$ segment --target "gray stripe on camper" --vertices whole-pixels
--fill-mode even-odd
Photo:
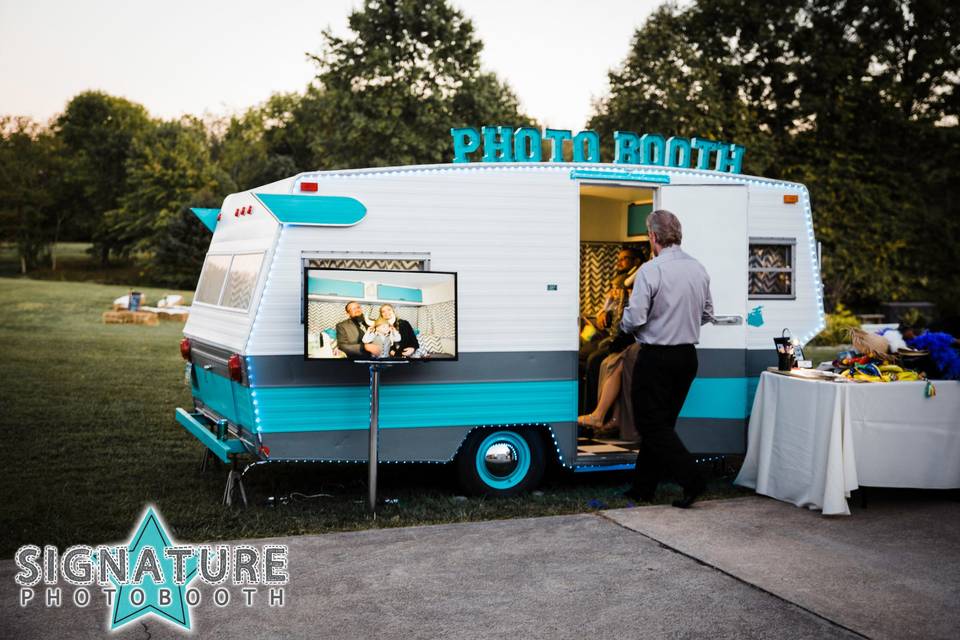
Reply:
[[[578,378],[578,354],[573,351],[540,351],[536,352],[461,352],[458,362],[435,361],[392,367],[384,379],[391,384],[475,382],[572,380]],[[255,387],[276,387],[368,385],[369,381],[369,367],[344,360],[322,361],[306,360],[301,356],[251,356],[248,372],[252,370]],[[740,349],[700,349],[698,353],[699,367],[697,376],[701,378],[733,378],[747,376],[748,351]]]
[[[263,444],[270,447],[270,460],[309,460],[366,462],[368,452],[368,431],[364,429],[354,430],[325,431],[286,433],[262,433]],[[452,460],[466,437],[476,427],[470,426],[385,429],[380,430],[380,462],[448,462]],[[576,423],[570,422],[549,425],[566,464],[572,464],[576,437]],[[556,456],[556,451],[552,443],[548,443],[546,451],[547,456]],[[550,430],[545,426],[541,427],[548,436]]]
[[[680,418],[677,423],[677,432],[689,451],[696,454],[744,454],[746,450],[746,429],[747,421],[734,419],[702,419]]]
[[[748,350],[746,360],[747,364],[746,375],[749,377],[757,377],[770,366],[777,366],[777,355],[772,346],[770,349],[754,350]]]
[[[271,461],[344,461],[367,462],[368,432],[363,429],[352,430],[262,434],[263,444],[269,447]],[[467,436],[474,427],[467,426],[407,429],[385,429],[380,431],[380,461],[385,462],[432,462],[445,463],[451,461]],[[746,421],[738,420],[681,418],[678,422],[677,431],[687,448],[695,454],[745,454],[746,434]],[[575,459],[576,423],[570,422],[549,424],[565,464],[572,465]],[[557,454],[552,442],[548,442],[546,452],[549,458]],[[548,436],[550,431],[543,427]]]
[[[385,373],[384,381],[395,384],[462,382],[485,382],[513,380],[571,380],[577,378],[577,353],[573,351],[549,352],[461,352],[458,361],[412,362],[408,365],[396,366]],[[301,356],[255,356],[251,358],[255,386],[326,386],[367,385],[369,381],[369,367],[344,360],[324,361],[307,361]]]
[[[745,376],[745,349],[697,349],[698,365],[697,378],[736,378]]]

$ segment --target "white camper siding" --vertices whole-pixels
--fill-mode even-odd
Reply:
[[[747,299],[747,311],[762,305],[763,325],[759,327],[747,326],[747,349],[773,349],[772,337],[780,337],[784,328],[789,328],[792,336],[801,339],[812,336],[820,330],[822,306],[820,299],[818,267],[815,262],[816,245],[810,235],[805,212],[809,202],[806,190],[795,185],[750,186],[748,224],[749,238],[787,238],[796,240],[794,263],[794,285],[795,299]],[[783,197],[787,194],[799,195],[799,202],[792,204],[783,203]]]
[[[530,351],[575,351],[577,347],[579,188],[566,171],[535,168],[505,171],[494,168],[487,170],[443,170],[372,174],[316,174],[320,195],[355,197],[368,209],[365,218],[352,227],[285,226],[276,247],[277,255],[260,303],[260,312],[246,351],[247,355],[298,355],[303,353],[302,296],[302,255],[321,251],[394,254],[404,252],[430,255],[430,270],[458,272],[458,349],[463,352]],[[285,192],[286,184],[273,185],[273,192]],[[555,291],[548,291],[548,285],[557,285]]]
[[[259,297],[272,256],[272,250],[280,225],[249,193],[245,192],[228,196],[221,207],[221,219],[218,223],[207,255],[233,255],[245,253],[264,253],[257,285],[248,310],[229,309],[195,302],[191,307],[191,311],[183,333],[191,338],[240,353],[244,351],[257,310]],[[233,212],[241,207],[254,207],[250,215],[234,216]]]

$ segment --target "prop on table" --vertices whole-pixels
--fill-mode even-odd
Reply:
[[[866,355],[851,362],[848,358],[847,363],[841,362],[842,370],[840,374],[843,378],[867,382],[917,381],[922,379],[922,374],[916,371],[908,370],[898,365],[892,364],[876,359],[871,359]]]
[[[928,351],[933,364],[937,367],[939,375],[933,377],[955,380],[960,379],[960,353],[957,349],[957,340],[949,334],[941,332],[925,332],[906,342],[912,349]]]
[[[891,328],[883,328],[876,333],[888,341],[890,353],[896,353],[902,349],[908,349],[908,346],[901,333],[899,330]]]
[[[882,336],[872,333],[867,332],[860,328],[851,328],[850,333],[851,341],[854,348],[859,352],[873,358],[888,361],[894,360],[890,352],[890,343]]]
[[[880,382],[913,381],[924,379],[923,373],[894,363],[895,356],[886,353],[887,358],[876,357],[875,355],[864,354],[856,350],[850,350],[839,353],[837,359],[832,362],[832,369],[845,379],[866,382]]]
[[[773,339],[778,356],[778,371],[789,371],[795,366],[796,362],[794,355],[794,343],[788,328],[784,328],[781,337]]]

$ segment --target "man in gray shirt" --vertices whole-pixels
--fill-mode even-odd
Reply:
[[[635,422],[642,439],[636,464],[634,486],[624,495],[635,500],[652,502],[659,480],[672,478],[683,487],[683,498],[674,502],[674,507],[689,508],[706,487],[695,461],[675,432],[676,422],[698,368],[695,344],[699,341],[701,325],[714,320],[708,273],[700,263],[680,248],[682,233],[680,222],[674,214],[665,210],[657,210],[648,215],[647,226],[652,253],[657,257],[640,267],[620,327],[623,332],[633,335],[641,345],[635,365],[632,389]]]

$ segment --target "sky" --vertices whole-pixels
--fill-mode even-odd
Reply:
[[[143,104],[155,117],[174,118],[184,114],[219,116],[240,112],[278,92],[302,91],[317,72],[305,52],[319,52],[322,29],[329,27],[338,35],[347,34],[347,14],[363,3],[359,0],[275,0],[271,2],[206,0],[149,2],[142,0],[0,0],[0,115],[27,115],[43,122],[60,113],[69,99],[81,91],[96,89]],[[507,81],[520,99],[523,110],[547,127],[582,129],[592,112],[591,102],[607,92],[607,72],[626,58],[632,35],[661,0],[530,1],[526,0],[451,0],[472,21],[485,46],[481,64]]]

